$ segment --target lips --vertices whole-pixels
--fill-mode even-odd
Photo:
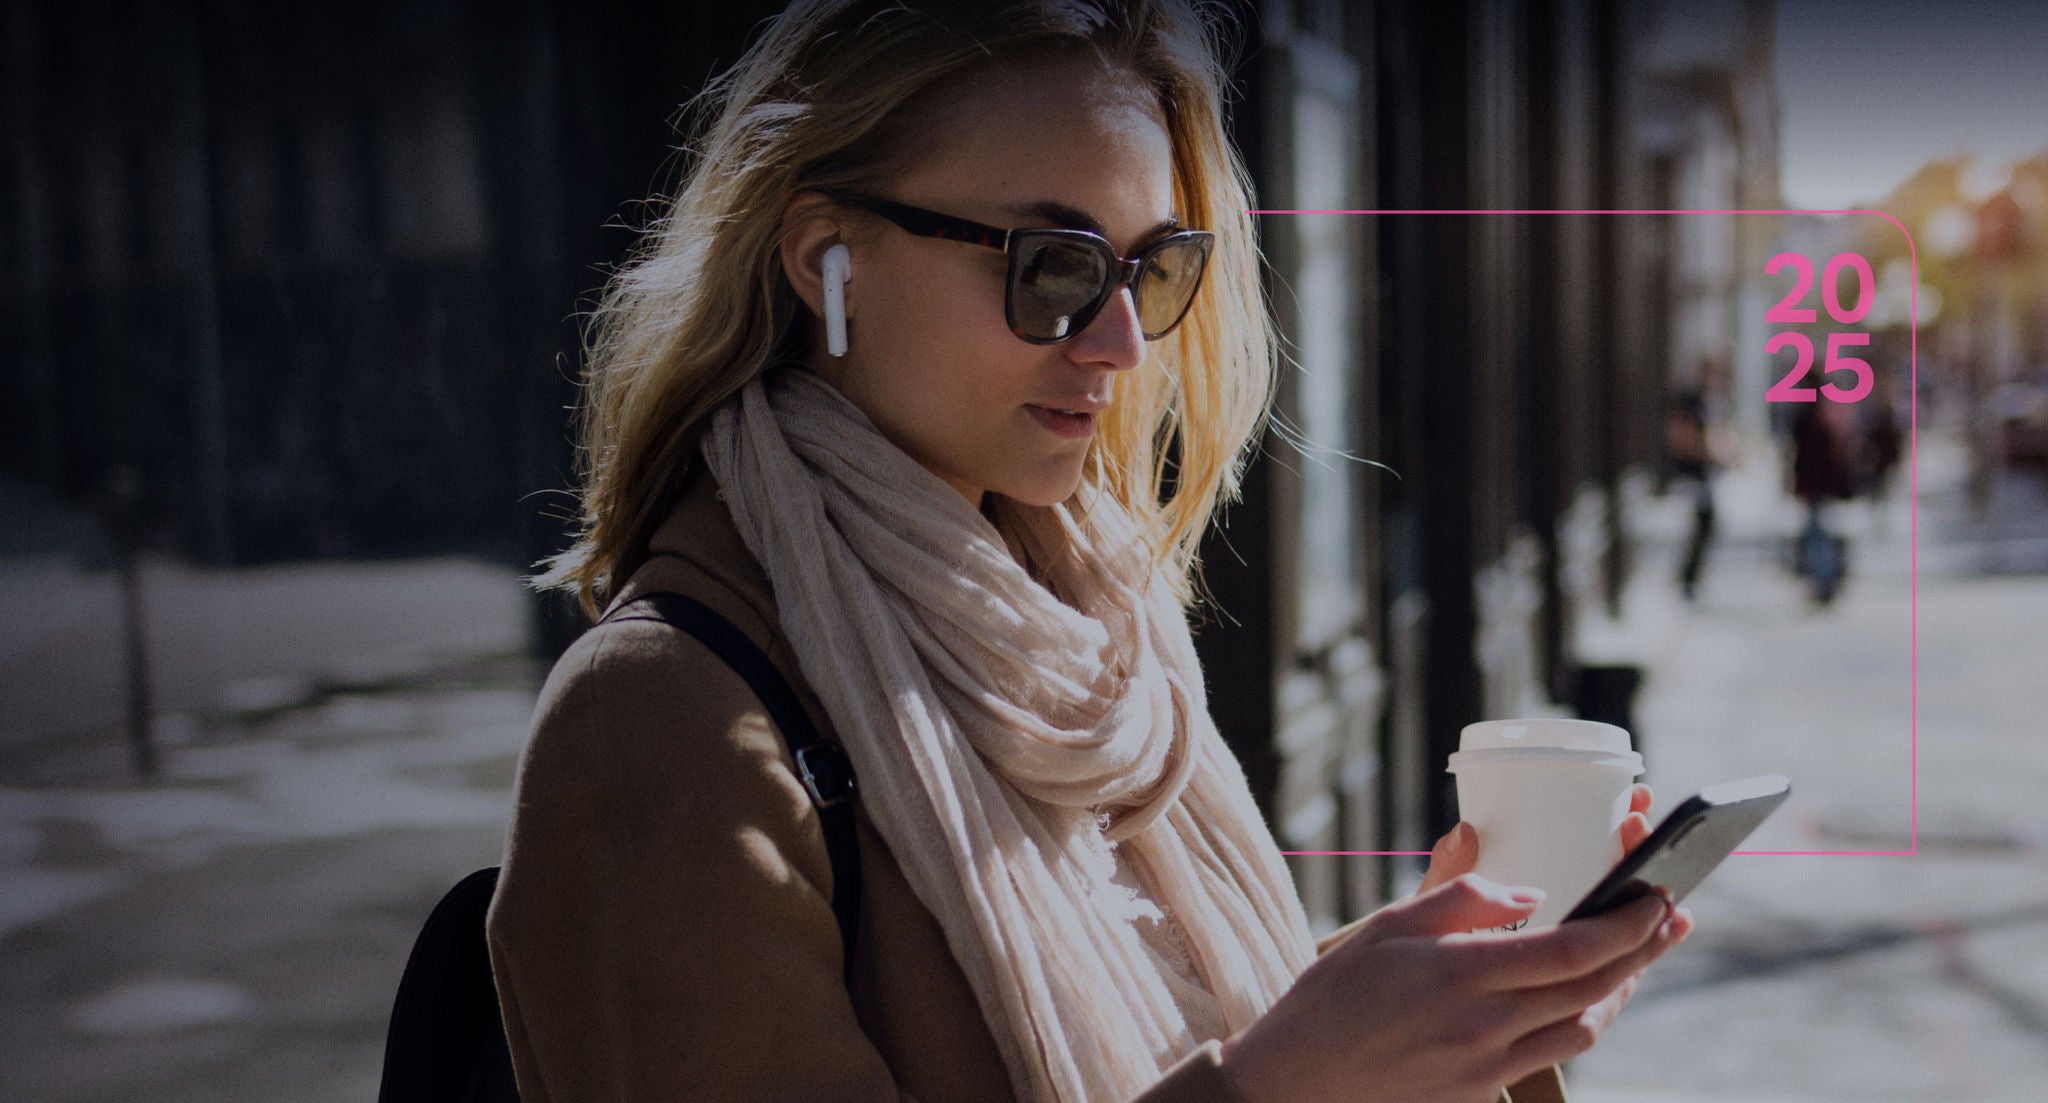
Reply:
[[[1093,434],[1096,409],[1029,404],[1024,408],[1041,426],[1064,438],[1071,439],[1085,439]]]
[[[1057,412],[1073,414],[1094,414],[1108,408],[1111,403],[1108,398],[1096,398],[1088,396],[1067,396],[1042,401],[1031,404],[1041,408]]]

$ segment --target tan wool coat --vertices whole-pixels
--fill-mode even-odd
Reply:
[[[854,803],[861,872],[861,914],[848,990],[823,830],[782,738],[745,682],[692,636],[659,623],[621,620],[589,630],[557,661],[542,689],[519,775],[515,817],[488,925],[489,948],[518,1085],[524,1103],[587,1103],[661,1100],[980,1103],[1014,1098],[998,1050],[938,924],[912,891],[858,797]],[[781,634],[768,580],[744,545],[700,463],[615,603],[658,589],[693,596],[723,615],[762,648],[793,686],[822,735],[834,732]],[[1241,1103],[1219,1072],[1217,1040],[1191,1051],[1137,1099],[1143,1103]],[[1558,1072],[1550,1068],[1511,1087],[1505,1103],[1563,1103]]]

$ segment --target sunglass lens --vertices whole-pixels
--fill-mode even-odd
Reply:
[[[1012,262],[1011,323],[1022,335],[1042,341],[1065,340],[1088,322],[1087,315],[1107,283],[1108,262],[1101,252],[1076,242],[1055,239],[1023,242]]]
[[[1161,337],[1174,328],[1186,313],[1200,284],[1209,254],[1209,238],[1192,238],[1166,245],[1148,258],[1135,283],[1133,292],[1141,326],[1148,340]]]

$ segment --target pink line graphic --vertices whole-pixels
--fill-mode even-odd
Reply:
[[[1917,590],[1918,570],[1917,547],[1917,247],[1905,225],[1888,213],[1872,209],[1808,210],[1772,209],[1253,209],[1246,212],[1251,215],[1662,215],[1871,215],[1885,219],[1899,229],[1908,246],[1911,269],[1909,328],[1909,730],[1911,738],[1909,780],[1909,850],[1735,850],[1732,854],[1754,856],[1912,856],[1917,854]],[[1281,851],[1285,856],[1427,856],[1431,851]]]

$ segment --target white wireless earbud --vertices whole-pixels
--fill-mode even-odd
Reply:
[[[823,308],[829,356],[844,357],[848,348],[846,321],[844,286],[850,267],[850,249],[841,242],[830,247],[823,257]]]

